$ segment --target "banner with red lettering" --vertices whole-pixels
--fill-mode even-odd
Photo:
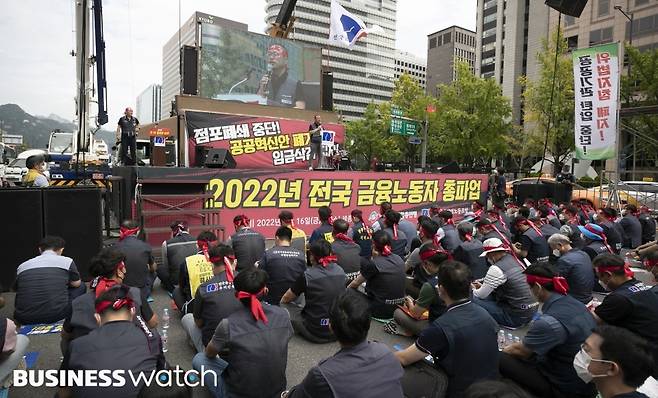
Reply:
[[[239,169],[263,169],[272,168],[301,169],[306,168],[310,154],[309,139],[309,121],[289,119],[216,113],[196,112],[187,111],[185,115],[187,128],[190,165],[196,165],[196,147],[201,146],[213,148],[223,148],[229,150]],[[345,129],[343,125],[326,123],[323,125],[325,132],[335,132],[334,140],[336,144],[344,143]]]
[[[391,202],[394,209],[414,223],[420,215],[429,215],[429,207],[436,206],[451,210],[457,220],[470,209],[471,202],[484,199],[488,180],[485,174],[433,174],[354,172],[314,172],[250,170],[246,171],[226,170],[218,173],[208,182],[207,190],[213,197],[207,201],[205,208],[219,209],[223,224],[230,225],[234,216],[244,214],[250,218],[251,226],[269,238],[273,237],[279,225],[278,215],[281,210],[290,210],[294,215],[295,224],[309,235],[320,224],[316,210],[322,206],[330,206],[334,217],[351,221],[350,212],[359,208],[370,225],[379,218],[379,204],[385,201]]]

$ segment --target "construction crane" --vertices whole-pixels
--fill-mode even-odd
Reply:
[[[284,0],[278,15],[277,16],[276,21],[272,24],[268,30],[268,34],[272,37],[287,38],[292,30],[294,25],[295,18],[292,14],[296,5],[297,0]]]

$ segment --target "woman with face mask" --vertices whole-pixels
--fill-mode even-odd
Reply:
[[[40,155],[34,155],[27,158],[26,163],[26,167],[29,169],[27,174],[24,177],[22,182],[23,186],[28,187],[36,187],[41,188],[49,186],[49,181],[44,172],[46,169],[46,165],[44,156]]]
[[[521,342],[504,347],[500,360],[500,372],[502,376],[513,380],[537,397],[572,397],[576,398],[595,397],[594,387],[581,380],[572,365],[573,359],[588,336],[596,325],[593,318],[583,304],[567,294],[569,288],[565,279],[558,275],[554,267],[546,262],[532,264],[524,271],[526,280],[533,294],[542,305],[542,315],[532,323],[528,332]]]
[[[581,349],[574,358],[573,365],[578,376],[586,383],[594,382],[602,398],[648,398],[648,396],[636,390],[646,381],[654,364],[650,348],[647,341],[623,328],[605,325],[596,328],[583,344]]]

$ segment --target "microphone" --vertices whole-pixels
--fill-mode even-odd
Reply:
[[[232,86],[229,90],[228,94],[230,95],[235,88],[240,85],[247,81],[251,78],[253,71],[253,70],[254,69],[250,68],[247,73],[245,78],[244,78]]]
[[[264,95],[267,99],[268,98],[270,93],[270,83],[273,71],[273,65],[269,63],[267,65],[267,71],[265,75],[267,77],[268,81],[268,83],[266,87],[265,86]]]

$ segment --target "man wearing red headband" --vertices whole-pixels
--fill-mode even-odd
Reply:
[[[460,239],[460,243],[453,253],[454,259],[467,265],[471,271],[472,276],[476,280],[483,278],[486,274],[488,266],[487,263],[486,258],[481,256],[484,250],[482,241],[474,237],[474,225],[471,223],[463,220],[457,227]]]
[[[336,337],[329,327],[329,314],[333,303],[345,290],[347,279],[345,272],[337,263],[337,257],[332,254],[331,246],[326,240],[318,240],[310,245],[311,262],[312,266],[303,273],[281,299],[281,304],[285,304],[290,314],[292,325],[296,333],[310,342],[322,344],[335,341]],[[303,293],[305,297],[305,305],[302,309],[291,303]]]
[[[429,249],[439,249],[437,242],[436,234],[439,227],[437,223],[428,218],[419,221],[419,235],[422,243],[421,246],[413,250],[406,260],[405,265],[405,269],[407,273],[412,272],[413,279],[407,278],[405,292],[414,299],[418,298],[419,293],[422,286],[431,279],[431,275],[428,275],[423,267],[423,261],[420,255],[421,251]]]
[[[140,317],[135,315],[135,305],[129,293],[129,286],[117,285],[103,292],[95,301],[95,318],[100,326],[88,334],[71,342],[70,348],[62,362],[61,369],[82,371],[91,370],[117,370],[132,371],[135,377],[149,376],[151,372],[163,369],[166,365],[158,332],[150,329]],[[72,392],[74,397],[136,397],[141,387],[127,381],[123,387],[72,387]],[[67,391],[60,391],[60,396],[70,396]]]
[[[193,313],[184,315],[181,321],[183,327],[198,352],[202,352],[210,340],[219,322],[241,308],[241,304],[236,298],[233,283],[233,270],[235,266],[235,259],[233,249],[225,244],[212,247],[209,251],[209,260],[213,265],[213,277],[209,280],[200,284],[194,296]]]
[[[642,225],[638,217],[638,211],[636,206],[632,204],[627,204],[622,212],[622,217],[619,221],[619,224],[623,230],[624,234],[622,235],[623,239],[622,248],[630,249],[634,249],[638,247],[642,244]]]
[[[246,268],[251,267],[262,257],[265,251],[265,237],[260,233],[254,230],[250,226],[250,219],[245,215],[237,215],[233,221],[236,232],[232,235],[227,243],[233,246],[237,260],[237,270],[241,271]]]
[[[126,220],[121,224],[119,241],[115,247],[127,257],[125,262],[127,273],[123,283],[129,286],[136,287],[140,289],[144,298],[150,298],[152,288],[155,278],[156,264],[152,252],[151,246],[138,238],[141,229],[139,223],[133,220]]]
[[[504,348],[500,361],[501,375],[514,381],[537,397],[559,397],[592,398],[597,394],[593,386],[582,381],[578,376],[572,364],[576,355],[596,324],[585,305],[567,294],[569,288],[565,279],[559,276],[552,265],[545,262],[532,264],[525,271],[525,277],[533,294],[542,305],[542,315],[533,322],[522,342],[512,344]]]
[[[302,230],[296,227],[294,221],[294,216],[292,212],[287,210],[284,210],[279,213],[279,218],[281,226],[285,226],[292,230],[292,235],[291,246],[303,253],[306,253],[306,242],[307,238],[306,233]]]
[[[330,207],[326,206],[321,206],[318,210],[318,217],[321,225],[313,231],[309,239],[308,243],[311,244],[317,240],[322,239],[326,240],[331,243],[333,240],[333,222],[332,211]]]
[[[402,215],[394,210],[388,210],[384,216],[384,226],[383,231],[387,233],[391,241],[392,252],[404,259],[408,253],[407,249],[409,241],[414,237],[408,238],[405,232],[401,230],[400,226]]]
[[[616,209],[610,207],[606,207],[598,210],[596,217],[596,223],[602,228],[608,243],[615,253],[618,255],[622,247],[623,237],[624,232],[618,222],[616,222],[618,214]]]
[[[351,211],[352,222],[353,222],[352,226],[348,232],[349,232],[350,237],[361,247],[360,256],[368,259],[371,257],[372,249],[372,230],[364,220],[362,210],[356,209]]]
[[[193,286],[198,286],[202,281],[199,276],[209,263],[210,259],[209,251],[216,243],[218,239],[216,235],[210,231],[203,231],[196,237],[198,252],[196,255],[188,256],[185,261],[187,263],[182,267],[179,279],[179,286],[174,291],[173,298],[175,303],[182,315],[186,314],[192,311],[193,305],[193,298],[197,291],[192,291]],[[199,255],[205,257],[205,262],[201,262],[196,261]],[[196,278],[193,280],[189,279],[191,274]],[[193,267],[197,268],[191,273],[190,270]]]
[[[301,82],[293,77],[289,72],[288,61],[288,52],[286,48],[279,44],[271,44],[267,51],[267,63],[268,71],[261,79],[259,88],[257,94],[267,99],[269,105],[305,109],[306,104],[304,99]]]
[[[656,237],[656,221],[651,212],[647,206],[641,206],[639,210],[639,214],[638,218],[642,226],[642,244],[645,244],[649,242],[655,241]]]
[[[594,309],[594,314],[597,321],[625,328],[641,336],[651,342],[658,342],[658,296],[655,289],[636,280],[628,265],[622,257],[610,254],[601,254],[594,259],[593,265],[600,283],[610,291],[601,304]],[[658,360],[658,348],[654,348],[654,355]],[[653,372],[654,378],[657,372]]]
[[[258,263],[258,267],[268,273],[267,294],[263,296],[263,301],[273,305],[279,305],[281,298],[295,282],[307,269],[306,257],[304,253],[291,246],[292,231],[287,226],[280,226],[275,233],[275,242],[274,247],[265,251],[263,256]]]
[[[342,219],[336,219],[333,224],[333,234],[334,240],[331,245],[332,251],[336,256],[338,265],[344,270],[347,276],[350,281],[357,277],[360,269],[361,261],[361,247],[352,240],[348,235],[349,227],[349,223]]]
[[[288,313],[285,309],[260,302],[260,298],[266,288],[267,274],[258,268],[250,267],[237,274],[234,280],[236,295],[242,304],[242,308],[221,321],[217,327],[211,340],[207,345],[204,352],[196,355],[192,362],[193,368],[201,372],[203,366],[205,370],[203,376],[214,397],[278,397],[286,388],[286,371],[288,352],[288,343],[293,334],[293,330]]]
[[[519,215],[513,222],[514,225],[519,233],[519,240],[512,247],[518,257],[527,259],[529,263],[548,260],[550,254],[550,250],[546,239],[536,225],[531,221]]]
[[[169,292],[172,297],[174,289],[179,284],[179,277],[181,270],[185,265],[185,259],[197,253],[196,239],[189,233],[188,222],[178,220],[170,224],[172,234],[171,238],[163,242],[161,258],[162,263],[157,269],[157,275],[161,282],[162,287]]]

